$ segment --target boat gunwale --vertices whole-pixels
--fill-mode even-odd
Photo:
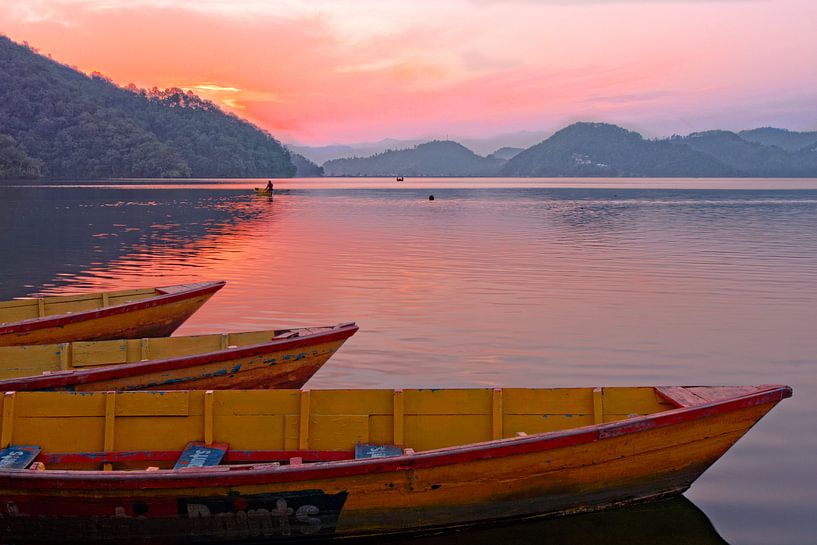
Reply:
[[[764,385],[756,392],[722,399],[695,406],[681,407],[620,421],[590,425],[572,429],[454,446],[391,457],[321,462],[307,464],[283,465],[272,463],[232,466],[217,466],[179,470],[138,471],[118,470],[110,471],[58,470],[36,471],[14,469],[0,470],[0,487],[10,488],[41,489],[49,488],[94,490],[169,489],[199,487],[225,487],[272,484],[349,477],[366,474],[395,472],[416,469],[423,469],[533,453],[594,442],[690,422],[755,406],[778,402],[793,395],[791,387],[784,385]]]
[[[0,335],[19,333],[25,333],[37,330],[117,315],[192,298],[198,296],[216,292],[226,285],[226,281],[221,280],[196,283],[194,288],[168,293],[162,293],[161,290],[188,285],[183,284],[153,288],[158,294],[140,301],[136,301],[73,313],[67,313],[52,315],[5,323],[0,326]],[[114,293],[103,289],[103,292]]]
[[[31,391],[65,387],[144,374],[189,368],[207,364],[260,355],[272,351],[288,350],[321,343],[348,339],[360,329],[355,323],[341,323],[333,326],[321,326],[330,330],[292,338],[276,339],[261,343],[209,352],[169,358],[106,365],[63,371],[56,371],[46,375],[38,375],[0,380],[0,391]],[[293,330],[311,328],[293,328]]]

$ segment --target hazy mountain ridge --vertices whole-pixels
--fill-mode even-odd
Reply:
[[[522,152],[510,160],[501,171],[506,176],[558,177],[563,176],[588,177],[608,176],[615,177],[673,177],[716,177],[737,175],[735,171],[714,158],[693,150],[688,147],[661,140],[646,140],[639,134],[614,125],[599,123],[576,123],[557,132],[546,140]]]
[[[292,162],[296,168],[295,177],[303,178],[304,177],[321,177],[324,173],[323,167],[317,164],[300,154],[290,151],[290,157]]]
[[[29,158],[41,165],[41,174],[50,177],[92,178],[97,177],[269,177],[292,176],[296,170],[286,150],[272,137],[248,122],[222,111],[212,103],[180,89],[144,90],[118,87],[100,75],[88,76],[41,55],[0,35],[0,70],[4,74],[0,83],[0,133],[9,135]]]
[[[510,160],[511,159],[526,149],[506,146],[498,149],[492,153],[486,156],[487,158],[498,159],[504,161]]]
[[[742,175],[752,177],[809,177],[817,175],[817,155],[806,150],[788,151],[775,145],[765,145],[752,141],[747,141],[735,132],[718,130],[694,133],[684,137],[676,137],[671,140],[676,143],[682,143],[693,149],[716,158]]]
[[[461,144],[451,141],[432,141],[404,150],[390,150],[368,157],[359,157],[330,160],[323,164],[325,176],[410,176],[414,177],[425,176],[488,176],[497,175],[504,161],[479,156]]]
[[[770,127],[763,127],[754,129],[741,131],[737,134],[744,140],[761,144],[767,146],[775,146],[787,151],[800,151],[817,145],[817,131],[805,132],[798,132],[785,129]]]

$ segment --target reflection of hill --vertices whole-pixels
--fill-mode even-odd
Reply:
[[[148,250],[158,247],[178,248],[213,232],[222,230],[255,216],[261,209],[252,202],[235,198],[239,195],[245,196],[246,192],[227,191],[147,189],[17,187],[0,189],[0,246],[5,252],[0,269],[0,299],[8,299],[36,292],[59,276],[69,276],[93,266],[97,267],[141,248]]]
[[[717,532],[705,514],[689,500],[682,496],[669,500],[601,512],[492,528],[402,541],[394,541],[392,545],[452,545],[466,543],[470,545],[521,545],[525,544],[574,545],[727,545]]]

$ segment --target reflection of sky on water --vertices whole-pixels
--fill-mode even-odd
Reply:
[[[436,201],[428,202],[426,189],[375,190],[365,185],[356,189],[299,188],[267,200],[238,191],[86,188],[48,196],[55,206],[68,198],[74,218],[87,218],[86,201],[94,202],[93,210],[122,207],[133,216],[106,215],[109,226],[75,231],[67,224],[63,243],[74,251],[56,262],[38,244],[24,251],[36,254],[7,277],[31,284],[39,272],[24,268],[35,262],[48,272],[48,293],[223,278],[229,285],[185,325],[180,334],[358,321],[363,329],[314,377],[313,387],[468,386],[546,386],[652,384],[735,384],[788,383],[795,387],[795,398],[783,402],[687,493],[710,516],[730,544],[803,543],[817,531],[813,517],[817,488],[815,471],[817,388],[813,366],[817,347],[814,325],[817,311],[817,191],[551,188],[435,189]],[[103,246],[109,238],[127,237],[128,229],[140,229],[127,242]],[[106,251],[94,260],[85,250],[98,246]],[[37,290],[20,285],[12,295]]]

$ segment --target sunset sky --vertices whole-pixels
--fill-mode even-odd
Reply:
[[[315,145],[379,140],[383,138],[478,137],[525,130],[550,131],[576,120],[609,121],[655,136],[716,128],[739,129],[770,125],[800,130],[817,130],[817,2],[811,0],[287,0],[0,0],[0,32],[86,72],[99,71],[121,84],[188,88],[267,129],[280,140]]]

